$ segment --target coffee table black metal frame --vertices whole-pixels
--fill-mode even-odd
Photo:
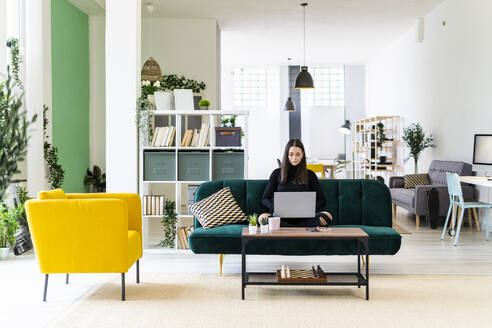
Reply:
[[[249,285],[299,285],[322,286],[358,286],[359,289],[362,285],[366,287],[366,300],[369,300],[369,263],[366,263],[366,271],[365,276],[362,275],[361,270],[361,257],[360,246],[363,245],[365,249],[366,260],[369,254],[368,240],[368,236],[360,237],[340,237],[334,236],[326,237],[297,237],[293,236],[279,237],[266,237],[268,236],[257,237],[254,235],[242,235],[241,239],[242,273],[242,300],[245,300],[245,288]],[[357,240],[357,272],[325,272],[327,278],[331,275],[355,275],[357,278],[357,282],[331,282],[327,279],[327,282],[290,282],[262,281],[250,282],[249,279],[251,275],[271,275],[276,276],[276,273],[268,272],[246,272],[246,247],[249,241],[254,240],[255,239],[268,240],[291,239],[305,240],[334,239]],[[254,256],[258,254],[250,254]]]

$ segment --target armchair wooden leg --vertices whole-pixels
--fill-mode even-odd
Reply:
[[[416,215],[416,228],[419,228],[420,226],[420,216],[418,215]]]
[[[224,254],[219,254],[219,276],[222,277],[222,270],[223,266]]]
[[[66,282],[64,283],[69,284],[69,275],[67,272],[66,277]]]
[[[139,270],[139,260],[137,260],[136,265],[136,283],[140,283]]]
[[[472,219],[472,212],[471,208],[468,208],[467,211],[468,217],[468,221],[470,229],[471,231],[473,226]]]
[[[481,230],[479,222],[479,218],[478,216],[477,209],[475,208],[471,209],[473,210],[474,217],[476,226],[477,227],[477,231],[480,232]]]
[[[43,302],[46,302],[47,291],[48,283],[49,274],[45,274],[45,282],[44,287],[43,298]]]
[[[125,273],[121,273],[121,300],[124,301],[125,301]]]
[[[392,205],[393,207],[393,220],[396,216],[397,210],[397,205],[393,203]]]

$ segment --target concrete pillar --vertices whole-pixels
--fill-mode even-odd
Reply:
[[[25,47],[26,51],[25,62],[26,67],[25,90],[25,102],[28,119],[37,113],[38,119],[29,129],[29,139],[27,155],[27,189],[31,195],[35,195],[40,191],[46,189],[43,151],[42,122],[42,109],[45,102],[45,86],[46,82],[45,77],[45,38],[43,34],[44,29],[43,25],[46,0],[41,1],[37,0],[25,0]]]
[[[141,33],[141,0],[106,0],[106,7],[106,137],[106,164],[107,192],[138,192],[138,160],[137,133],[135,121],[135,112],[136,100],[140,93]]]

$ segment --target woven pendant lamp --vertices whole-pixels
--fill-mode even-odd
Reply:
[[[157,62],[153,57],[149,57],[151,58],[147,59],[142,68],[141,73],[141,80],[147,80],[152,82],[157,81],[161,81],[162,79],[162,72],[160,66]]]

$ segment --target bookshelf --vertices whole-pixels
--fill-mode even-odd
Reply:
[[[401,120],[399,116],[375,116],[356,121],[352,130],[352,145],[354,170],[356,178],[369,178],[374,179],[378,176],[382,176],[387,183],[390,176],[399,175],[402,173],[403,153],[401,138]],[[386,140],[381,143],[381,133],[384,133]],[[378,124],[384,125],[378,128]]]
[[[144,196],[155,195],[165,195],[165,198],[176,202],[176,211],[178,215],[177,230],[174,251],[183,251],[183,237],[178,234],[178,229],[190,231],[185,228],[193,226],[193,216],[188,214],[188,186],[197,186],[214,178],[214,168],[216,163],[214,154],[221,153],[232,154],[242,154],[243,158],[242,168],[242,175],[246,179],[248,175],[248,125],[249,111],[245,110],[238,111],[216,110],[201,110],[179,111],[171,110],[165,111],[153,110],[153,127],[175,127],[174,138],[165,146],[155,146],[151,144],[141,143],[139,147],[139,193],[143,201]],[[215,127],[220,126],[221,116],[237,115],[236,126],[241,126],[244,136],[241,140],[241,146],[221,147],[215,145]],[[145,249],[160,249],[156,245],[163,237],[161,215],[147,215],[143,212],[143,244]],[[201,129],[202,124],[207,124],[208,142],[206,138],[199,146],[181,146],[186,130]],[[156,173],[166,177],[161,180],[159,175],[150,177],[145,166],[149,159],[148,155],[157,153],[164,155],[169,166]],[[183,164],[184,160],[191,161],[195,167],[187,170],[192,173],[183,179],[179,179],[183,172]],[[193,174],[199,172],[203,175],[195,179]]]

